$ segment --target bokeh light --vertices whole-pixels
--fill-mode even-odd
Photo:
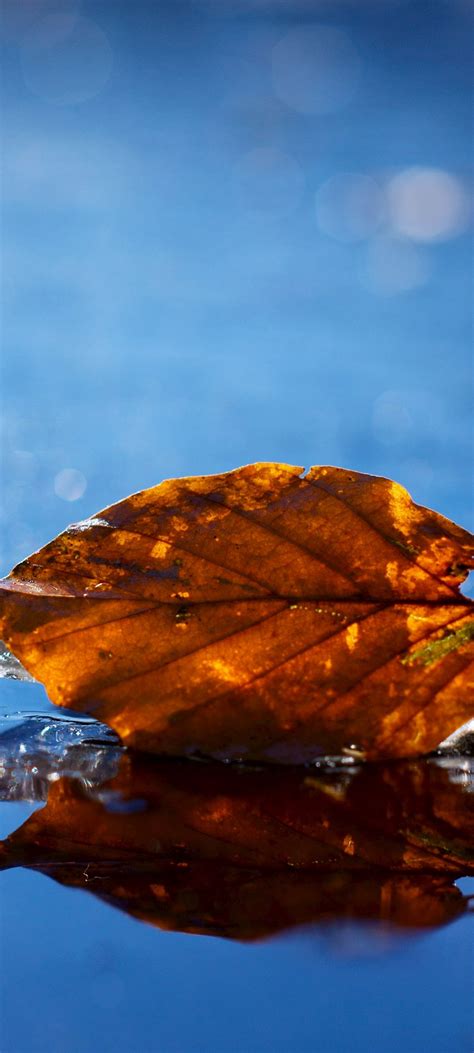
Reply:
[[[325,234],[343,242],[355,242],[371,237],[380,225],[384,211],[383,194],[375,180],[366,175],[357,173],[340,173],[327,180],[316,193],[316,214],[318,225]]]
[[[73,468],[65,468],[58,472],[54,479],[54,491],[57,496],[67,501],[75,501],[81,498],[85,493],[87,486],[87,480],[82,472]]]
[[[427,242],[449,239],[465,231],[469,221],[469,205],[466,193],[460,181],[452,174],[446,171],[428,168],[415,167],[406,169],[393,177],[388,186],[387,192],[390,216],[394,229],[400,234],[416,241]]]
[[[22,55],[22,68],[25,81],[31,91],[45,100],[58,105],[69,105],[81,103],[94,97],[103,89],[111,74],[113,63],[113,54],[105,33],[94,21],[84,17],[62,12],[57,14],[50,14],[34,24],[23,40]]]
[[[347,34],[337,27],[308,25],[291,29],[273,48],[273,81],[275,93],[288,107],[305,114],[329,113],[347,105],[354,95],[358,85],[361,71],[360,61],[356,50]]]

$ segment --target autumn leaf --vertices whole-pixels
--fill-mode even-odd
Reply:
[[[0,845],[0,865],[34,867],[64,884],[89,890],[136,917],[163,927],[251,940],[294,925],[347,916],[380,919],[404,926],[421,927],[442,924],[466,909],[467,902],[452,882],[461,874],[474,873],[472,814],[466,807],[470,790],[455,761],[413,761],[313,773],[272,769],[254,771],[185,762],[160,762],[127,752],[122,755],[116,777],[96,787],[72,777],[50,782],[48,803]]]
[[[331,467],[316,467],[306,471],[282,464],[257,464],[219,475],[172,480],[133,496],[70,528],[19,566],[0,585],[1,636],[31,674],[43,682],[52,702],[91,714],[114,728],[126,745],[166,755],[203,754],[217,758],[299,763],[346,751],[369,758],[417,755],[430,750],[472,716],[473,604],[458,591],[474,561],[471,535],[438,514],[416,505],[401,486],[384,479]]]

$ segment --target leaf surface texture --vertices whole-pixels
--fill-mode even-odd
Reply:
[[[90,714],[114,727],[126,745],[165,755],[203,754],[217,758],[299,763],[352,748],[369,758],[418,755],[431,749],[472,717],[473,604],[458,591],[474,561],[471,535],[440,515],[415,504],[403,488],[389,480],[331,467],[314,467],[302,476],[302,468],[280,464],[256,464],[220,475],[171,480],[133,496],[72,527],[16,568],[0,585],[1,636],[30,673],[43,682],[52,701]]]

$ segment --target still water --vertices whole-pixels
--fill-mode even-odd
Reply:
[[[468,810],[473,767],[465,760],[435,763],[427,784],[426,763],[396,766],[383,775],[360,768],[352,773],[245,772],[220,766],[129,758],[107,729],[73,718],[69,724],[45,701],[37,684],[6,684],[10,718],[1,722],[1,814],[2,855],[2,1049],[16,1053],[32,1050],[254,1051],[267,1050],[469,1050],[472,1033],[472,947],[468,911],[471,879],[455,881],[462,869],[456,859],[469,853]],[[437,874],[428,866],[403,872],[398,839],[393,837],[393,809],[399,807],[407,828],[431,830],[436,812],[442,837],[454,822],[457,858]],[[362,869],[337,860],[338,830],[351,830],[366,860]],[[311,811],[333,835],[326,843],[308,831]],[[224,805],[234,813],[228,829],[221,824]],[[296,868],[280,861],[280,856],[299,861]],[[12,717],[17,701],[29,706]],[[395,865],[400,869],[395,875],[382,868]]]
[[[394,477],[417,499],[468,527],[472,451],[469,443],[472,233],[470,97],[472,10],[464,0],[323,3],[310,0],[136,0],[38,0],[25,4],[5,0],[2,34],[4,76],[3,283],[3,572],[74,521],[165,477],[223,471],[254,460],[335,464]],[[173,890],[180,910],[154,910],[167,930],[131,914],[130,885],[98,897],[93,886],[105,879],[85,862],[67,872],[32,866],[31,844],[27,860],[0,873],[1,949],[1,1048],[4,1053],[244,1053],[469,1052],[472,1048],[472,935],[466,902],[473,881],[454,874],[441,895],[416,897],[411,886],[362,887],[354,874],[335,887],[319,872],[302,892],[243,882],[226,872],[209,879],[196,873],[197,903],[179,883]],[[0,713],[53,711],[38,684],[3,681]],[[44,803],[0,802],[1,838],[6,838]],[[267,931],[256,933],[256,920],[268,915],[264,897],[273,905]],[[241,904],[253,916],[254,931],[242,930]]]

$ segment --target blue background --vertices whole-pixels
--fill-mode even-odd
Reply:
[[[328,179],[343,171],[369,175],[383,191],[394,174],[417,166],[450,172],[467,193],[471,155],[471,13],[467,3],[303,3],[257,1],[84,3],[81,13],[105,34],[113,65],[101,91],[77,105],[52,101],[68,83],[68,53],[61,48],[31,57],[27,46],[40,10],[76,9],[77,0],[23,0],[25,8],[8,0],[4,31],[5,137],[3,195],[4,252],[3,369],[4,411],[4,571],[66,525],[164,477],[222,471],[254,460],[277,460],[304,465],[326,462],[390,476],[409,487],[415,498],[466,524],[471,464],[469,445],[472,225],[456,236],[419,242],[401,238],[383,220],[374,237],[347,243],[327,235],[317,223],[315,196]],[[272,51],[289,30],[322,25],[342,29],[359,55],[360,79],[346,107],[323,113],[296,112],[276,95],[272,78]],[[83,496],[70,505],[53,492],[56,475],[68,467],[82,473],[88,485]],[[78,37],[78,79],[84,90],[108,58]],[[245,174],[255,149],[277,152],[276,171]],[[395,271],[386,292],[380,260],[387,253]]]
[[[472,455],[469,441],[472,247],[472,203],[468,187],[471,152],[472,9],[466,0],[430,3],[255,0],[134,1],[6,0],[2,31],[4,72],[3,283],[3,571],[69,524],[164,477],[222,471],[255,460],[335,464],[390,476],[408,487],[416,498],[468,526]],[[469,995],[472,961],[467,923],[410,939],[356,925],[290,935],[255,947],[152,930],[81,893],[56,886],[42,876],[16,870],[1,875],[4,1053],[122,1051],[129,1053],[217,1053],[389,1051],[467,1053],[473,1045]],[[344,32],[354,66],[337,60],[318,109],[307,90],[305,107],[295,108],[274,72],[281,42],[296,32],[299,41],[323,26]],[[393,205],[394,179],[415,169],[447,175],[463,202],[462,219],[437,236],[430,227],[407,234]],[[357,239],[339,204],[324,212],[324,186],[343,172],[370,179],[379,214]],[[38,685],[4,684],[2,709],[49,706]],[[5,804],[0,813],[4,835],[27,814],[27,806]],[[345,105],[337,106],[337,82],[354,77]],[[298,91],[299,70],[288,71]]]

